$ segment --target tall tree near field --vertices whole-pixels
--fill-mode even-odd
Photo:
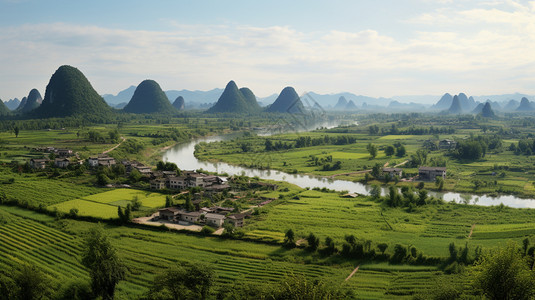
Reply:
[[[117,255],[116,250],[111,244],[101,224],[91,228],[84,242],[84,251],[82,254],[82,264],[89,269],[91,281],[91,288],[95,297],[102,297],[102,299],[113,299],[117,283],[125,278],[125,268],[123,264],[119,259]]]
[[[516,244],[512,243],[508,243],[506,247],[491,252],[487,255],[483,256],[478,265],[474,280],[475,287],[481,289],[483,294],[490,299],[531,299],[535,294],[535,287],[533,283],[535,279],[535,274],[530,269]]]
[[[51,293],[50,286],[50,281],[44,273],[38,268],[32,265],[22,264],[17,266],[10,272],[9,276],[6,276],[0,272],[0,299],[48,299]]]
[[[284,245],[287,247],[295,247],[295,235],[293,230],[292,229],[288,229],[285,234]]]
[[[377,153],[377,147],[374,145],[370,143],[367,145],[367,149],[372,159],[374,159],[376,157]]]

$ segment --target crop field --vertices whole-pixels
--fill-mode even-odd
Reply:
[[[434,267],[393,266],[386,264],[363,265],[361,270],[345,283],[344,279],[351,273],[356,264],[348,264],[333,266],[304,261],[299,249],[287,250],[278,246],[231,240],[123,227],[106,226],[105,228],[120,257],[125,263],[128,269],[127,279],[118,285],[117,297],[121,299],[136,297],[146,292],[154,276],[173,264],[187,262],[191,263],[200,262],[207,263],[213,267],[217,275],[215,290],[239,280],[240,282],[259,285],[278,282],[287,274],[302,274],[310,278],[322,278],[345,289],[350,289],[361,298],[395,298],[401,295],[407,296],[425,291],[435,279],[444,277],[441,272],[433,271]],[[89,274],[80,263],[81,244],[84,233],[95,224],[71,220],[55,221],[53,218],[18,208],[0,206],[0,250],[3,254],[0,258],[0,266],[6,269],[19,262],[31,263],[41,268],[58,284],[74,276],[87,279]],[[424,284],[413,284],[423,280]]]
[[[291,229],[300,237],[305,237],[312,232],[322,240],[327,237],[332,237],[340,248],[345,235],[353,235],[362,240],[370,240],[374,243],[388,243],[391,250],[395,244],[412,245],[427,255],[445,257],[448,253],[448,245],[452,242],[462,247],[467,242],[472,250],[477,246],[489,248],[504,244],[508,239],[520,241],[524,238],[535,234],[535,226],[533,222],[535,210],[491,207],[481,207],[449,203],[423,206],[412,212],[397,208],[388,208],[365,197],[353,198],[341,198],[338,193],[328,193],[311,190],[296,189],[288,193],[294,196],[273,202],[262,208],[261,213],[248,222],[245,228],[246,236],[259,239],[282,241],[286,230]],[[475,225],[472,237],[467,239],[473,224]]]
[[[97,193],[102,190],[97,188],[78,184],[67,179],[50,179],[39,177],[34,174],[28,174],[24,173],[20,174],[9,172],[6,169],[0,168],[0,181],[8,181],[12,179],[13,183],[1,183],[2,187],[1,191],[5,193],[8,198],[16,199],[20,202],[26,202],[38,206],[39,204],[50,205],[86,196]]]
[[[68,213],[73,207],[79,210],[78,214],[82,216],[88,216],[105,219],[117,218],[117,206],[125,207],[136,197],[142,202],[142,206],[146,208],[152,208],[163,207],[165,204],[165,195],[158,193],[144,191],[132,189],[116,189],[109,191],[91,195],[68,201],[49,206],[48,209],[52,210],[56,209],[61,212]]]
[[[330,176],[356,172],[370,169],[377,164],[391,167],[409,160],[423,145],[426,140],[433,139],[438,140],[448,138],[464,139],[473,134],[481,134],[481,131],[470,129],[460,129],[456,134],[428,135],[388,135],[380,136],[357,133],[343,134],[357,139],[354,144],[340,145],[324,145],[273,151],[265,151],[266,137],[244,137],[229,141],[216,142],[201,146],[196,153],[198,158],[213,161],[221,161],[244,166],[279,170],[289,173],[311,174],[321,176]],[[502,141],[503,147],[498,151],[487,151],[485,157],[474,161],[458,160],[448,154],[448,150],[440,150],[430,151],[427,155],[427,162],[438,159],[445,160],[448,175],[442,189],[450,191],[477,193],[498,193],[513,194],[528,198],[535,198],[535,189],[530,186],[530,182],[535,182],[535,171],[530,170],[535,163],[535,156],[517,155],[508,149],[509,145],[519,141],[514,139],[506,139]],[[295,134],[285,134],[268,137],[274,143],[292,143],[298,137],[317,138],[327,136],[334,138],[342,134],[320,131]],[[384,149],[397,143],[403,144],[407,153],[402,157],[385,155]],[[331,164],[340,160],[340,169],[335,170],[323,169],[321,165],[316,165],[314,159],[331,159]],[[402,165],[403,171],[409,178],[417,175],[417,169],[409,165]],[[364,174],[348,174],[339,179],[364,181]],[[378,150],[375,158],[371,157],[366,147],[369,143],[374,144]],[[250,144],[250,150],[246,152],[240,147],[244,144]],[[433,183],[426,183],[426,189],[437,189]],[[382,182],[372,181],[376,184]]]

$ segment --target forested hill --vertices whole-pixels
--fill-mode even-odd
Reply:
[[[124,107],[123,111],[133,113],[171,113],[176,112],[176,109],[172,106],[167,97],[157,82],[153,80],[143,80],[137,87],[129,103]]]
[[[46,88],[45,96],[41,105],[31,114],[40,117],[61,117],[82,115],[101,116],[111,113],[112,109],[108,106],[101,96],[96,92],[82,72],[76,68],[68,65],[63,65],[57,69],[51,78]]]

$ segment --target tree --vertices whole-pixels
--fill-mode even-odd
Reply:
[[[441,176],[437,176],[435,180],[435,184],[437,187],[439,191],[442,191],[443,190],[444,182],[443,178]]]
[[[184,203],[185,208],[187,211],[191,211],[195,210],[195,208],[192,202],[191,198],[191,194],[187,194],[185,198],[185,205]]]
[[[316,251],[319,246],[320,241],[319,240],[313,233],[310,233],[306,239],[307,239],[308,244],[308,248],[312,251]]]
[[[117,283],[125,278],[125,267],[118,257],[115,249],[111,244],[101,225],[100,224],[88,230],[90,231],[84,240],[84,244],[81,263],[89,270],[91,281],[91,289],[94,295],[103,299],[113,299]]]
[[[173,200],[171,196],[169,195],[167,195],[166,198],[165,207],[169,207],[173,206]]]
[[[293,230],[292,229],[288,229],[285,234],[284,243],[285,246],[287,247],[291,247],[291,248],[295,247],[295,235]]]
[[[372,185],[370,192],[370,196],[374,199],[379,199],[381,195],[381,188],[377,185]]]
[[[60,300],[88,300],[93,299],[91,289],[90,283],[80,278],[75,278],[68,281],[62,284],[60,288],[55,297],[55,299]]]
[[[381,252],[384,256],[384,253],[388,247],[388,244],[384,243],[381,243],[377,245],[377,247]]]
[[[374,145],[370,143],[367,145],[367,149],[372,159],[374,159],[376,157],[377,153],[377,147]]]
[[[395,148],[392,146],[390,145],[385,147],[384,152],[386,156],[390,156],[394,155],[395,152]]]
[[[325,240],[325,246],[326,246],[323,250],[322,248],[322,253],[326,255],[331,255],[338,251],[336,247],[333,239],[329,237],[326,237]]]
[[[13,129],[13,131],[16,137],[18,137],[20,130],[18,126],[15,126]]]
[[[187,274],[185,285],[187,287],[196,295],[195,299],[206,299],[213,284],[215,279],[215,274],[212,268],[205,264],[195,264],[190,267]]]
[[[133,169],[130,173],[129,178],[132,183],[136,183],[137,182],[141,179],[142,175],[141,174],[137,169]]]
[[[152,285],[152,286],[147,294],[147,299],[174,299],[206,299],[208,296],[215,279],[215,275],[211,267],[202,263],[188,266],[173,266],[162,274],[156,276]]]
[[[477,273],[475,274],[474,283],[475,287],[481,289],[484,295],[490,299],[530,299],[535,293],[535,287],[533,283],[535,276],[522,256],[516,244],[509,242],[506,247],[495,250],[482,257],[477,265]]]
[[[270,298],[277,300],[283,300],[318,299],[346,299],[353,298],[349,295],[343,295],[341,291],[334,288],[334,285],[330,285],[323,281],[319,280],[310,281],[301,275],[290,274],[285,278],[275,290],[275,294]]]
[[[372,168],[371,175],[375,178],[377,179],[380,176],[382,167],[380,164],[376,163]]]
[[[397,157],[401,157],[405,156],[406,152],[405,146],[401,145],[400,146],[396,148],[396,155]]]
[[[50,286],[51,282],[41,270],[33,265],[23,264],[17,266],[10,272],[9,276],[5,276],[0,272],[0,299],[48,299],[51,293]]]
[[[133,198],[131,205],[131,210],[134,211],[139,211],[142,205],[142,203],[137,195],[136,194]]]

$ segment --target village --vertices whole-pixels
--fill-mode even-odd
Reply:
[[[201,172],[180,170],[155,170],[151,167],[136,161],[124,160],[118,161],[104,153],[96,156],[92,156],[85,160],[80,159],[78,154],[69,149],[57,149],[53,147],[37,148],[33,151],[48,153],[50,157],[36,158],[30,159],[29,165],[32,169],[41,170],[51,166],[64,169],[73,164],[83,164],[87,162],[87,166],[91,169],[104,168],[109,168],[117,164],[123,165],[127,175],[136,170],[148,184],[146,188],[156,191],[175,191],[185,193],[186,189],[196,188],[202,190],[202,195],[209,198],[215,193],[227,193],[232,190],[229,182],[232,178],[206,174]],[[206,225],[220,230],[226,222],[234,227],[243,227],[245,218],[251,217],[252,212],[250,208],[242,212],[234,207],[223,207],[214,205],[209,207],[200,206],[204,203],[200,193],[192,193],[195,198],[189,211],[184,207],[169,206],[161,209],[147,217],[135,218],[133,222],[151,225],[164,225],[171,228],[199,231]],[[438,177],[446,179],[446,167],[427,167],[423,166],[418,169],[418,180],[427,181],[434,180]],[[381,173],[392,178],[402,178],[403,169],[395,167],[391,168],[383,167]],[[439,143],[440,148],[451,148],[454,141],[445,140]],[[109,183],[106,187],[115,187]],[[119,187],[131,187],[124,184]],[[261,202],[258,206],[265,204]],[[276,189],[272,186],[269,188]]]
[[[234,207],[223,207],[215,205],[210,207],[201,207],[202,203],[206,204],[206,199],[210,199],[215,193],[227,193],[232,190],[229,182],[233,178],[206,174],[201,172],[181,170],[155,170],[151,167],[136,161],[122,160],[118,162],[112,157],[105,154],[90,157],[86,160],[80,160],[79,156],[70,149],[58,149],[53,147],[35,148],[34,151],[48,153],[49,157],[29,159],[29,166],[35,170],[44,170],[49,167],[54,167],[64,169],[76,164],[82,165],[87,162],[87,166],[91,169],[104,168],[109,168],[117,164],[123,164],[127,175],[136,170],[148,184],[147,188],[154,191],[177,192],[181,195],[189,193],[188,189],[195,188],[197,192],[193,193],[192,210],[188,210],[174,206],[162,208],[148,217],[142,217],[131,220],[132,222],[150,225],[164,225],[170,228],[200,231],[204,225],[219,229],[226,223],[238,228],[244,226],[244,220],[252,215],[252,209],[246,209],[242,211]],[[257,187],[267,188],[273,190],[277,189],[277,185],[257,183]],[[256,203],[255,207],[261,207],[274,199],[263,199],[262,203]],[[109,184],[105,187],[114,187],[131,188],[125,184],[118,186]],[[236,197],[237,193],[231,192],[230,195]],[[221,233],[220,229],[216,234]]]

